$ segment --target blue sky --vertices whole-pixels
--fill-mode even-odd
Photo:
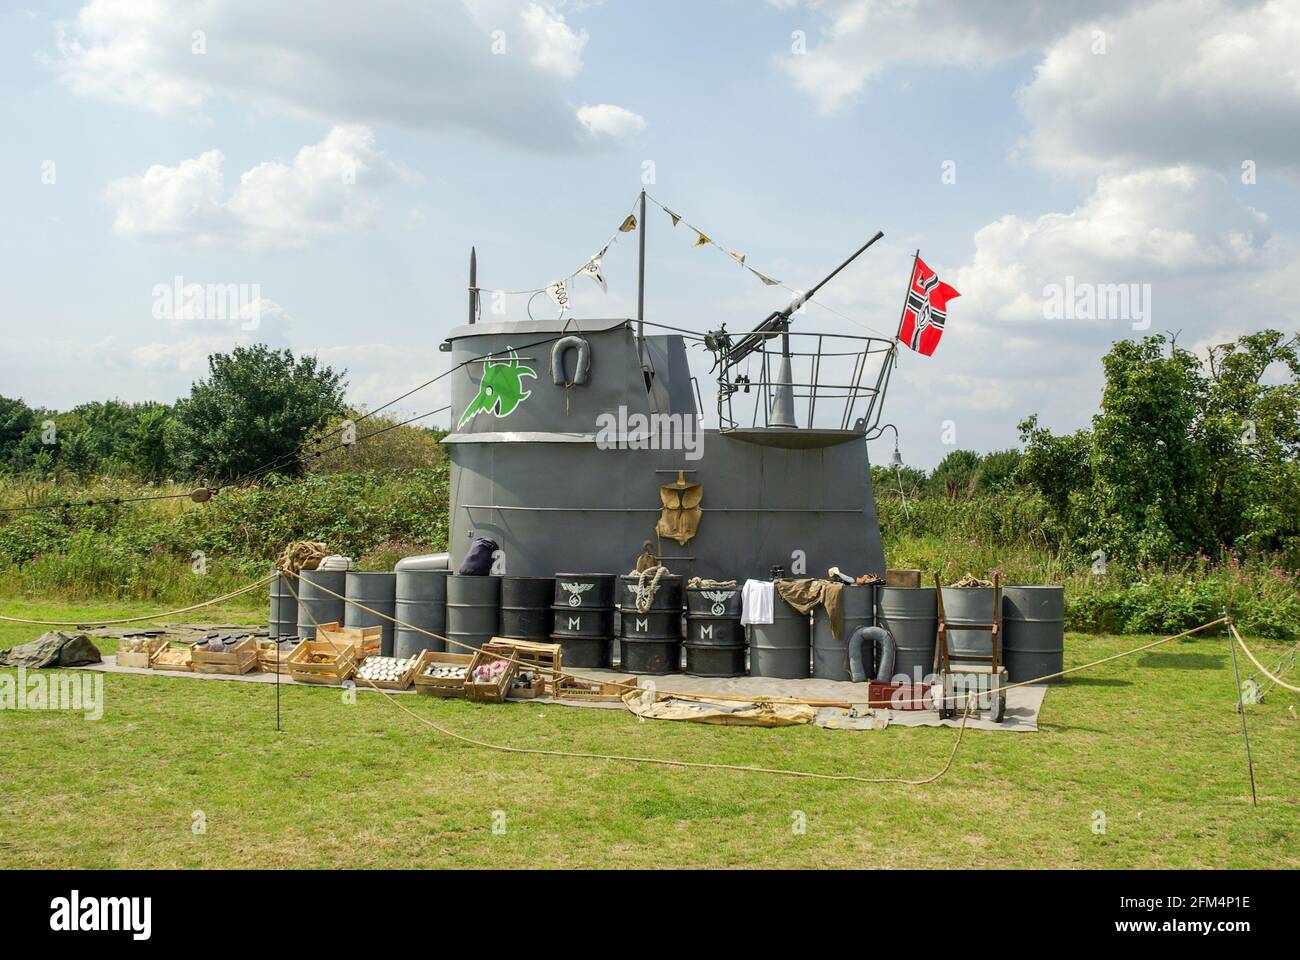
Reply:
[[[1,158],[0,278],[9,297],[0,393],[59,408],[95,398],[174,400],[203,371],[206,352],[258,338],[349,368],[354,400],[376,405],[443,369],[437,343],[464,318],[468,247],[477,244],[484,288],[534,288],[575,269],[612,233],[640,190],[644,163],[654,163],[652,193],[760,269],[798,288],[812,282],[879,228],[887,237],[825,291],[826,304],[868,326],[893,332],[914,248],[962,292],[934,358],[903,353],[885,414],[900,427],[905,460],[929,468],[954,446],[987,450],[1015,445],[1017,420],[1033,412],[1059,430],[1085,425],[1099,401],[1100,357],[1114,339],[1136,335],[1130,316],[1051,320],[1042,311],[1047,284],[1148,284],[1152,331],[1180,330],[1180,342],[1198,347],[1265,326],[1300,329],[1295,297],[1300,76],[1289,53],[1300,40],[1300,14],[1292,3],[1106,1],[1062,7],[1028,0],[896,3],[875,0],[551,3],[492,0],[312,5],[273,1],[94,0],[8,9],[0,18],[0,109],[8,133]],[[652,209],[648,225],[647,319],[699,328],[745,328],[788,300]],[[257,284],[261,326],[245,332],[236,319],[157,317],[155,288],[178,277],[202,284]],[[574,285],[575,316],[631,316],[635,308],[635,233],[607,253],[608,296],[582,277]],[[798,322],[838,333],[862,329],[814,308]],[[417,395],[402,405],[409,414],[438,406],[439,397]],[[523,317],[524,299],[512,297],[507,316]],[[955,163],[956,183],[942,181],[944,162]]]

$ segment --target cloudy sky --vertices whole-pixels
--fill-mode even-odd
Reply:
[[[928,468],[955,445],[985,450],[1015,445],[1017,421],[1031,412],[1062,431],[1085,424],[1099,403],[1100,357],[1117,338],[1174,330],[1191,347],[1269,326],[1300,330],[1300,3],[1239,0],[1100,0],[1063,4],[1032,0],[376,0],[307,5],[287,0],[94,0],[7,8],[0,16],[0,119],[8,132],[0,160],[0,274],[6,299],[0,393],[60,409],[88,399],[175,400],[204,369],[208,352],[259,339],[348,368],[353,399],[375,406],[444,368],[437,344],[464,317],[468,248],[478,245],[481,287],[528,290],[574,270],[612,234],[642,186],[758,269],[797,288],[809,285],[878,229],[886,236],[798,319],[806,330],[894,332],[914,250],[960,291],[934,358],[902,352],[884,415],[900,427],[904,459]],[[790,299],[655,211],[649,216],[647,319],[696,328],[744,329]],[[635,233],[612,246],[604,261],[609,293],[582,277],[573,286],[573,312],[580,317],[633,316],[636,296]],[[1128,309],[1051,311],[1054,290],[1084,291],[1135,284]],[[193,283],[237,291],[242,310],[191,311],[166,292]],[[408,415],[440,405],[433,393],[403,402]],[[505,317],[524,318],[527,297],[504,297]]]

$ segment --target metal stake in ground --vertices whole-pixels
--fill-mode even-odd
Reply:
[[[1236,694],[1236,708],[1241,720],[1242,730],[1252,794],[1252,803],[1254,807],[1258,806],[1252,758],[1249,741],[1245,709],[1242,699],[1242,689],[1235,644],[1230,624],[1228,639],[1234,671]]]

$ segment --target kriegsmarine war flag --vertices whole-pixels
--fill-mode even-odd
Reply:
[[[928,267],[918,254],[915,260],[897,338],[910,349],[931,357],[944,332],[947,316],[946,306],[948,301],[961,295],[953,287],[940,281],[935,271]]]

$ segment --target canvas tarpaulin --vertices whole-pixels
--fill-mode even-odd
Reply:
[[[738,725],[772,727],[813,723],[817,712],[811,705],[780,702],[759,698],[749,701],[735,700],[689,699],[670,696],[659,699],[653,690],[643,688],[629,691],[623,696],[623,703],[631,712],[644,719],[682,720],[723,725]]]
[[[33,669],[52,667],[72,667],[101,662],[103,658],[94,644],[85,634],[63,631],[47,631],[36,640],[0,651],[0,666],[22,667]]]

